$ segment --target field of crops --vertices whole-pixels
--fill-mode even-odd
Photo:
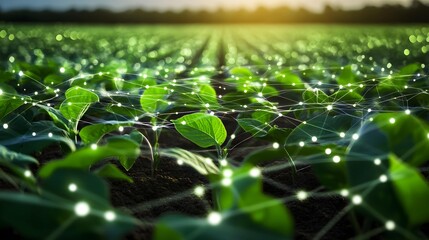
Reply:
[[[429,77],[429,27],[423,26],[246,25],[218,26],[214,25],[162,26],[82,26],[0,25],[0,233],[7,239],[220,239],[429,239]]]

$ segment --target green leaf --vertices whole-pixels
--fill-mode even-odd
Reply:
[[[153,114],[159,112],[163,112],[168,106],[166,99],[168,96],[168,90],[165,90],[163,86],[151,86],[147,89],[146,89],[141,97],[140,102],[142,109],[147,112]]]
[[[343,68],[340,74],[337,79],[337,83],[340,85],[347,86],[345,85],[351,84],[355,84],[357,81],[357,77],[355,73],[353,71],[351,66],[347,66]]]
[[[58,169],[63,168],[67,168],[88,169],[92,165],[97,162],[109,158],[123,158],[130,159],[134,162],[136,158],[140,155],[140,149],[139,144],[127,138],[122,138],[119,137],[115,138],[111,138],[109,142],[105,145],[99,146],[95,149],[91,147],[84,148],[70,154],[63,159],[49,162],[40,169],[39,174],[43,179],[49,176]],[[132,166],[129,166],[128,170]]]
[[[69,131],[69,129],[67,121],[61,113],[60,111],[54,108],[38,104],[37,106],[47,112],[54,122],[55,123],[64,129],[68,131]]]
[[[241,128],[242,128],[247,132],[251,134],[255,137],[263,137],[267,135],[271,127],[271,126],[260,121],[256,119],[248,118],[244,118],[242,119],[237,119],[237,121]]]
[[[289,90],[293,90],[296,92],[301,92],[308,88],[309,86],[301,80],[301,78],[297,75],[291,72],[291,71],[287,69],[280,72],[275,75],[275,79],[280,83],[281,83],[283,88]]]
[[[0,84],[0,120],[1,120],[7,115],[17,109],[24,104],[25,100],[27,100],[29,100],[28,96],[24,101],[21,98],[21,96],[17,95],[15,90],[11,87],[7,85],[3,84]]]
[[[322,145],[327,144],[337,144],[340,142],[346,143],[347,139],[343,139],[340,137],[340,133],[343,132],[348,136],[350,136],[356,132],[358,127],[360,126],[358,121],[346,115],[332,116],[327,114],[323,114],[309,120],[295,128],[292,132],[288,137],[286,142],[286,146],[291,145],[296,145],[303,141],[306,144],[316,144],[312,142],[312,138],[315,137],[317,138],[317,143]]]
[[[237,211],[248,217],[255,224],[274,233],[280,234],[286,237],[291,237],[293,230],[293,220],[288,210],[284,205],[282,201],[264,194],[262,188],[262,179],[251,177],[249,173],[254,167],[251,165],[245,165],[237,169],[229,169],[234,171],[231,177],[233,179],[232,186],[225,187],[220,186],[212,190],[217,193],[220,208],[224,211]],[[219,175],[211,176],[211,182],[218,183],[222,180],[223,176]],[[269,202],[271,204],[265,204]]]
[[[55,126],[53,122],[48,121],[30,122],[20,115],[16,115],[10,123],[8,129],[0,128],[0,145],[6,146],[8,149],[25,154],[30,154],[43,149],[48,146],[59,143],[66,147],[73,152],[76,148],[72,140],[68,136],[67,132]]]
[[[28,193],[6,192],[0,192],[0,226],[10,227],[26,238],[37,239],[47,239],[51,238],[62,239],[122,239],[126,233],[135,228],[138,221],[114,209],[110,204],[106,183],[94,175],[88,172],[73,170],[60,170],[41,183],[40,195]],[[75,212],[75,206],[80,202],[84,202],[90,206],[88,215],[84,217],[77,216]],[[104,214],[108,211],[112,211],[116,216],[115,221],[106,221]],[[69,190],[72,183],[76,188],[74,192]],[[59,231],[59,226],[66,226]]]
[[[210,158],[207,158],[202,156],[183,149],[177,148],[172,148],[170,149],[165,149],[161,150],[160,154],[163,156],[169,157],[182,161],[196,170],[201,174],[204,175],[212,174],[216,174],[220,173],[218,168],[213,162]]]
[[[79,135],[84,143],[86,144],[93,143],[97,143],[104,135],[113,131],[117,131],[120,126],[130,126],[133,124],[129,122],[121,122],[111,121],[113,122],[108,122],[90,125],[85,127],[80,130]]]
[[[133,182],[132,178],[131,178],[124,173],[115,166],[117,165],[112,164],[108,163],[110,164],[106,164],[100,168],[94,171],[94,173],[98,176],[105,178],[109,178],[114,179],[127,181],[127,182],[131,183]]]
[[[373,121],[388,138],[389,150],[409,164],[416,167],[420,166],[429,160],[429,143],[427,135],[429,132],[429,126],[427,123],[412,115],[408,115],[404,113],[386,113],[384,114],[378,114],[373,117],[374,121]],[[394,123],[390,122],[394,120]]]
[[[187,84],[180,87],[176,92],[180,93],[180,95],[176,101],[176,106],[180,106],[186,104],[186,106],[198,109],[202,108],[206,108],[206,106],[211,109],[215,109],[219,108],[219,104],[217,98],[216,92],[213,87],[208,84],[193,85]]]
[[[427,205],[429,198],[429,184],[416,168],[410,166],[403,162],[394,155],[390,155],[389,159],[390,161],[390,177],[392,180],[395,191],[408,217],[408,224],[411,226],[415,226],[429,221],[429,209]]]
[[[377,88],[378,91],[384,93],[393,92],[398,90],[402,91],[404,90],[404,86],[407,85],[410,80],[414,74],[420,70],[421,70],[421,65],[416,63],[405,66],[398,73],[394,74],[390,77],[382,80],[379,84]]]
[[[71,120],[75,133],[77,133],[77,126],[79,121],[84,114],[89,108],[91,104],[99,101],[98,95],[90,91],[80,87],[73,87],[68,89],[65,94],[66,98],[60,107],[60,111],[66,119]]]
[[[38,164],[38,162],[34,157],[27,155],[11,151],[10,151],[6,148],[5,147],[0,145],[0,161],[6,161],[16,165],[23,165],[34,164]]]
[[[247,68],[241,67],[235,67],[230,70],[231,75],[233,75],[235,77],[250,77],[255,75]]]
[[[289,240],[293,237],[288,237],[283,235],[266,229],[255,223],[246,215],[241,215],[227,218],[222,220],[222,222],[214,226],[209,224],[206,219],[192,217],[181,215],[168,215],[160,218],[157,223],[155,228],[154,237],[155,240],[167,240],[202,239],[218,240],[233,239],[260,240],[262,239],[267,240]],[[228,216],[228,211],[224,216],[224,217]]]
[[[234,179],[233,186],[225,187],[221,187],[221,189],[213,189],[213,191],[217,191],[222,210],[220,223],[216,225],[211,225],[207,220],[177,215],[164,216],[158,222],[155,229],[155,239],[159,240],[166,239],[211,239],[215,240],[232,239],[244,239],[249,240],[266,239],[271,240],[292,239],[293,235],[293,221],[289,212],[285,207],[282,201],[275,199],[264,194],[262,190],[262,180],[250,177],[249,172],[252,166],[245,166],[239,169],[235,169],[233,175]],[[222,179],[222,175],[211,175],[211,181],[216,184]]]
[[[225,140],[227,136],[226,130],[222,122],[218,117],[207,114],[201,113],[195,113],[186,115],[178,119],[173,121],[176,129],[182,136],[191,141],[197,145],[203,148],[207,148],[213,146],[218,146],[222,145]]]

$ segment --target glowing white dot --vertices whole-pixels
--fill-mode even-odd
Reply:
[[[222,178],[221,184],[224,186],[230,186],[232,183],[232,179],[228,178],[224,178],[223,180]]]
[[[234,172],[230,169],[225,169],[223,172],[223,176],[227,178],[228,178],[232,177],[233,173]]]
[[[327,108],[328,112],[329,111],[333,110],[333,106],[332,105],[328,105]]]
[[[388,178],[386,175],[382,175],[379,177],[379,181],[383,183],[387,182]]]
[[[386,222],[385,225],[386,230],[391,231],[395,229],[396,227],[396,226],[395,222],[394,222],[390,220]]]
[[[306,199],[307,199],[308,195],[308,193],[304,191],[301,191],[297,192],[296,196],[298,200],[302,201]]]
[[[235,133],[234,135],[233,133],[230,138],[233,139],[237,138],[236,137]]]
[[[342,132],[339,134],[341,138],[343,138],[347,135],[343,132]]]
[[[116,218],[116,214],[112,211],[106,211],[104,214],[104,219],[105,217],[106,221],[109,221],[110,222],[115,220]]]
[[[210,106],[209,102],[208,104],[207,102],[205,105],[206,108],[209,108]]]
[[[195,187],[194,192],[195,195],[199,197],[205,196],[204,195],[205,191],[204,187],[200,186],[196,186],[198,187]]]
[[[120,107],[122,106],[122,103],[118,103],[117,106]]]
[[[33,137],[37,135],[36,132],[32,132],[32,135]]]
[[[261,170],[258,168],[255,167],[251,169],[249,173],[250,176],[256,178],[260,176],[261,174]]]
[[[224,167],[228,165],[228,164],[227,160],[223,159],[221,160],[220,161],[220,165]]]
[[[75,192],[77,189],[77,185],[73,183],[72,183],[68,185],[68,190],[71,192]]]
[[[361,196],[360,195],[356,195],[352,197],[352,203],[355,205],[360,205],[362,202],[363,201]]]
[[[347,189],[343,189],[342,191],[341,189],[340,195],[344,197],[350,196],[349,195],[349,191]]]
[[[333,151],[329,148],[327,148],[326,150],[325,148],[325,153],[326,155],[330,155],[332,152]]]
[[[390,118],[389,121],[392,125],[393,124],[396,122],[396,119],[394,118]]]
[[[299,146],[302,147],[304,147],[305,144],[302,140],[300,143],[299,141]]]
[[[156,125],[152,127],[153,132],[154,131],[157,131],[159,128],[159,126],[156,126]]]
[[[372,109],[371,108],[367,110],[369,114],[371,111],[372,113]]]
[[[139,120],[139,117],[134,117],[134,120],[137,121]]]
[[[357,134],[353,134],[352,137],[353,140],[358,140],[359,139],[359,135]]]
[[[333,161],[334,163],[338,163],[342,160],[341,159],[340,157],[336,155],[336,156],[333,157]]]
[[[72,102],[68,102],[67,105],[70,106],[72,105]]]
[[[25,170],[24,172],[24,176],[27,177],[27,178],[32,176],[32,174],[30,170]]]
[[[48,137],[51,138],[53,137],[53,133],[48,133]]]
[[[184,164],[183,160],[179,160],[181,159],[177,160],[177,164],[179,165],[183,165]]]
[[[90,211],[90,205],[89,207],[88,203],[81,201],[83,202],[79,202],[75,205],[74,210],[75,214],[80,217],[83,217],[88,215]]]
[[[212,212],[208,215],[207,220],[210,225],[217,225],[221,223],[222,219],[222,215],[220,213],[216,212]]]
[[[98,148],[97,144],[91,144],[91,146],[90,146],[92,150],[96,150]]]
[[[181,121],[182,126],[183,125],[186,125],[186,121]]]
[[[25,74],[21,71],[19,71],[18,75],[21,77]]]
[[[2,94],[4,93],[2,89],[0,89],[0,95],[4,95]]]
[[[374,164],[376,165],[380,165],[381,163],[381,159],[380,158],[376,158],[375,160],[374,158]]]
[[[278,149],[280,147],[279,143],[275,142],[274,142],[272,146],[273,146],[274,149]]]
[[[9,127],[10,126],[6,123],[4,123],[3,126],[4,129],[8,129]]]
[[[408,115],[412,114],[411,113],[411,112],[408,108],[406,111],[405,109],[405,114]]]
[[[119,132],[123,132],[124,131],[124,127],[122,126],[121,126],[118,128]]]
[[[317,142],[318,138],[315,136],[314,136],[311,138],[312,142]]]
[[[65,68],[63,67],[61,67],[59,71],[62,73],[66,72],[65,71]]]

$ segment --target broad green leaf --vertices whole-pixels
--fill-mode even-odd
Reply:
[[[357,81],[358,80],[356,75],[353,71],[351,66],[347,66],[342,69],[340,74],[337,79],[337,83],[340,85],[346,86],[349,84],[355,84]]]
[[[414,63],[406,66],[400,69],[399,73],[396,73],[392,75],[392,76],[382,80],[377,88],[378,91],[381,92],[385,93],[389,92],[398,91],[398,90],[402,91],[404,90],[404,86],[407,85],[410,80],[414,74],[420,70],[421,70],[421,65],[416,63]]]
[[[392,180],[395,191],[408,217],[408,224],[411,226],[415,226],[429,221],[429,209],[427,205],[429,198],[429,182],[420,174],[419,170],[403,162],[394,155],[390,155],[389,159],[390,165],[390,177]]]
[[[322,114],[309,120],[295,128],[289,136],[286,142],[286,146],[291,145],[296,145],[302,142],[307,145],[322,144],[320,145],[329,144],[337,144],[343,142],[344,145],[349,140],[353,134],[355,134],[360,125],[360,124],[357,120],[345,115],[333,116],[326,114]],[[342,131],[348,138],[342,139],[340,135]],[[316,137],[316,143],[313,143],[313,137]]]
[[[429,151],[425,151],[429,148],[429,143],[427,134],[429,133],[429,125],[422,120],[412,115],[408,115],[404,113],[387,113],[383,114],[378,114],[373,117],[374,121],[373,121],[388,138],[389,150],[409,164],[416,167],[420,166],[429,160]]]
[[[24,102],[30,100],[27,96],[24,100],[23,100],[21,96],[17,95],[15,90],[11,87],[7,85],[3,84],[0,84],[0,120],[1,120],[7,115],[15,110],[21,106],[24,105]]]
[[[364,101],[364,97],[359,94],[360,93],[354,92],[356,91],[351,92],[347,89],[341,89],[343,90],[339,90],[330,96],[330,97],[332,100],[332,102],[343,102],[351,104],[360,103],[358,102]]]
[[[173,121],[176,129],[182,136],[191,141],[197,145],[203,148],[207,148],[213,146],[218,146],[222,145],[225,140],[227,136],[226,130],[222,122],[218,117],[207,114],[201,113],[195,113],[186,115],[178,119]]]
[[[38,104],[37,106],[45,111],[51,117],[54,122],[55,123],[64,129],[68,131],[69,131],[69,129],[67,121],[61,113],[60,111],[54,108]]]
[[[241,215],[230,217],[228,217],[228,212],[226,212],[223,217],[227,218],[217,225],[212,225],[208,223],[206,219],[192,217],[181,215],[167,215],[160,218],[156,225],[154,235],[154,240],[165,240],[204,239],[216,240],[235,239],[258,240],[289,240],[293,237],[288,237],[264,228],[260,225],[254,222],[246,215]]]
[[[259,121],[263,123],[269,123],[273,120],[274,116],[275,115],[271,112],[263,111],[256,111],[252,113],[252,118]]]
[[[38,162],[34,157],[27,155],[15,152],[9,150],[3,146],[0,145],[0,161],[6,161],[16,165],[23,165],[34,164],[38,164]]]
[[[131,183],[133,182],[132,178],[131,178],[124,173],[115,166],[117,165],[111,164],[105,164],[105,165],[98,169],[93,172],[98,176],[105,178],[115,179],[119,180],[123,180]]]
[[[266,124],[256,119],[248,118],[244,118],[242,119],[237,119],[237,121],[241,128],[242,128],[247,132],[251,134],[255,137],[263,137],[267,135],[271,127],[269,124]]]
[[[0,192],[0,226],[5,227],[10,227],[26,238],[37,239],[47,239],[51,238],[64,239],[119,239],[123,238],[125,234],[137,226],[137,220],[122,213],[110,206],[106,183],[94,175],[88,172],[73,170],[59,170],[46,180],[42,182],[41,187],[40,195],[34,193]],[[85,202],[89,207],[89,213],[84,217],[77,216],[75,212],[76,204]],[[114,221],[106,221],[104,214],[109,211],[114,213],[115,217]],[[68,226],[59,231],[58,226]],[[75,191],[70,191],[72,184],[75,188]]]
[[[53,122],[48,121],[30,122],[20,115],[15,115],[9,125],[8,129],[0,128],[0,145],[6,146],[8,149],[25,154],[30,154],[43,149],[48,146],[59,143],[72,151],[76,149],[75,145],[68,135],[66,131],[55,126]]]
[[[247,68],[241,67],[236,67],[230,70],[231,75],[233,75],[235,77],[250,77],[255,75]]]
[[[219,104],[217,98],[216,92],[213,87],[208,84],[194,85],[190,85],[185,85],[181,87],[176,91],[181,93],[180,94],[175,102],[177,103],[176,105],[180,106],[186,104],[186,106],[198,109],[203,108],[215,109],[219,108]]]
[[[147,89],[146,89],[141,97],[140,102],[142,109],[148,113],[153,113],[151,114],[164,111],[168,106],[168,102],[167,104],[166,99],[168,96],[168,90],[164,89],[164,87],[162,86],[151,86]]]
[[[176,159],[181,161],[186,164],[190,166],[203,175],[213,174],[217,174],[219,173],[219,169],[218,168],[213,162],[210,158],[204,157],[200,155],[183,149],[177,148],[173,148],[171,149],[164,149],[160,151],[161,156],[164,156]]]
[[[79,135],[84,143],[87,144],[92,143],[96,143],[106,134],[118,130],[120,126],[130,126],[133,124],[129,122],[105,122],[107,123],[102,123],[90,125],[85,127],[80,130]]]
[[[31,156],[11,151],[4,147],[0,145],[0,168],[5,168],[9,171],[3,171],[1,175],[10,176],[2,180],[14,179],[12,177],[19,177],[23,181],[31,185],[35,183],[36,179],[32,176],[25,175],[28,170],[28,165],[34,164],[38,164],[37,160]]]
[[[280,72],[275,75],[275,79],[280,83],[282,84],[282,88],[289,90],[293,90],[297,92],[301,92],[308,88],[308,85],[302,81],[300,77],[289,70],[288,69]]]
[[[252,222],[257,224],[263,228],[284,236],[285,237],[291,237],[293,230],[293,221],[289,212],[282,201],[269,196],[263,193],[262,188],[262,179],[250,176],[250,172],[254,167],[251,165],[245,165],[237,169],[229,169],[233,171],[231,178],[233,179],[232,186],[219,186],[213,190],[217,194],[220,207],[223,211],[238,211],[249,217]],[[218,183],[221,181],[223,176],[219,175],[215,176],[211,176],[211,182]],[[270,204],[266,204],[268,201]]]
[[[86,89],[79,87],[72,87],[67,90],[65,94],[66,98],[60,107],[60,111],[66,119],[71,120],[73,128],[77,135],[77,126],[79,121],[84,114],[89,108],[91,104],[99,101],[98,95]]]
[[[109,158],[123,158],[135,160],[140,154],[140,149],[139,144],[127,138],[118,138],[111,139],[106,145],[100,146],[95,147],[95,145],[81,149],[68,155],[64,159],[56,160],[52,161],[46,164],[40,169],[39,174],[41,177],[45,178],[49,176],[58,169],[65,168],[84,169],[88,169],[92,165],[97,162]]]

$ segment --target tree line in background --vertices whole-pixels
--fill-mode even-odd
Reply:
[[[0,11],[0,22],[35,22],[56,23],[60,22],[67,23],[163,23],[173,24],[194,23],[429,23],[429,6],[417,0],[414,0],[412,4],[408,7],[397,5],[386,5],[379,7],[368,6],[359,10],[347,10],[335,9],[327,5],[322,13],[317,13],[303,9],[294,10],[287,7],[280,7],[271,9],[260,7],[252,11],[248,10],[226,10],[220,9],[216,11],[196,11],[184,10],[179,12],[169,11],[162,12],[139,9],[116,12],[104,9],[99,9],[91,11],[85,10],[76,10],[58,11],[44,10],[40,11],[28,10],[22,10]]]

